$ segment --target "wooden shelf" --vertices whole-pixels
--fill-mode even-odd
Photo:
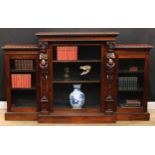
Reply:
[[[143,92],[144,90],[144,88],[137,88],[139,89],[131,90],[117,90],[120,92]]]
[[[89,107],[88,109],[88,107],[80,109],[74,109],[66,107],[61,107],[63,108],[56,106],[54,108],[54,112],[57,113],[69,113],[67,114],[72,113],[99,113],[100,111],[98,107]]]
[[[34,87],[30,88],[11,88],[12,91],[20,90],[21,91],[34,90],[36,90],[36,88]]]
[[[131,72],[128,70],[121,70],[120,69],[119,74],[144,74],[144,70],[140,70],[135,72]]]
[[[131,106],[121,105],[118,107],[123,108],[139,108],[143,106]]]
[[[69,84],[72,83],[70,84],[75,83],[100,83],[100,80],[54,80],[53,83],[58,84],[60,83],[65,84]]]
[[[13,73],[35,73],[37,71],[35,70],[21,70],[11,69],[10,72]]]
[[[64,61],[54,60],[53,63],[100,63],[102,61],[100,60],[83,60],[69,61]]]

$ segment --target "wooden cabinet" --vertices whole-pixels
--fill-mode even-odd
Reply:
[[[115,32],[82,33],[52,33],[42,32],[36,34],[39,41],[38,45],[6,45],[2,48],[5,50],[6,67],[7,89],[7,111],[5,115],[6,120],[36,120],[41,123],[94,123],[115,122],[118,120],[149,120],[149,113],[147,112],[148,90],[149,53],[152,46],[144,44],[126,45],[120,45],[116,44],[116,38],[119,33]],[[85,104],[82,109],[72,109],[69,103],[69,95],[73,89],[73,84],[82,84],[82,90],[86,96]],[[77,51],[76,59],[58,59],[58,47],[76,47]],[[91,72],[85,77],[80,76],[80,67],[86,65],[91,66]],[[66,70],[68,70],[67,80],[65,74]],[[17,82],[20,85],[16,85]],[[26,76],[30,78],[25,78]]]

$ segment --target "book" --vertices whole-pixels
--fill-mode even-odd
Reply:
[[[12,74],[11,76],[11,80],[12,88],[31,88],[32,86],[31,78],[31,74]]]
[[[138,78],[136,77],[119,77],[118,83],[119,85],[118,89],[121,90],[137,90],[138,88]]]
[[[33,60],[23,59],[15,59],[14,64],[15,62],[15,69],[18,70],[33,70]]]
[[[78,49],[77,46],[58,46],[57,49],[57,60],[62,61],[76,61],[77,59],[78,51],[77,53]]]
[[[127,100],[126,99],[125,106],[130,107],[137,107],[141,106],[141,101],[139,100]]]

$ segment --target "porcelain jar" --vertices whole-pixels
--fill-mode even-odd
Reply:
[[[81,109],[85,103],[85,95],[81,90],[81,84],[76,84],[74,85],[73,86],[74,90],[71,92],[69,96],[70,104],[71,105],[73,109]]]

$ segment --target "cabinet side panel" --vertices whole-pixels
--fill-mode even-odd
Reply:
[[[5,63],[6,67],[5,65],[6,73],[6,90],[7,104],[7,112],[11,112],[11,94],[10,90],[11,86],[11,82],[10,77],[11,79],[10,74],[10,58],[9,54],[5,54]]]

